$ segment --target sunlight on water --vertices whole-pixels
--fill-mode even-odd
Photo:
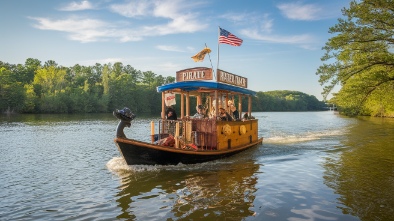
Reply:
[[[304,218],[293,217],[289,217],[288,220],[291,221],[313,220],[339,220],[334,216],[337,216],[337,214],[334,214],[324,210],[324,208],[320,208],[320,206],[314,205],[310,207],[312,208],[294,209],[293,209],[290,211],[297,215],[301,216]]]

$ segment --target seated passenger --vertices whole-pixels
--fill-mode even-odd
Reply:
[[[212,106],[211,111],[209,113],[209,118],[216,118],[216,113],[215,108],[216,107]]]
[[[235,106],[233,105],[235,104],[230,104],[230,110],[232,114],[232,115],[236,121],[237,120],[239,119],[239,113]]]
[[[169,120],[177,120],[177,115],[175,111],[172,107],[168,107],[167,111],[166,112],[166,119]]]
[[[222,108],[219,108],[220,113],[219,114],[220,119],[223,121],[233,121],[233,118],[227,113],[225,109],[221,107]]]
[[[196,119],[201,119],[205,118],[205,109],[203,105],[198,105],[196,109],[197,109],[197,113],[192,117]]]

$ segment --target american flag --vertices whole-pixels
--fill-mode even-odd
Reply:
[[[235,46],[240,46],[242,44],[243,40],[237,37],[226,30],[219,27],[220,29],[219,43],[229,44]]]

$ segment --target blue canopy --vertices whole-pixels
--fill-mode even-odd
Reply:
[[[220,82],[208,81],[184,81],[180,82],[177,82],[164,85],[156,87],[158,92],[162,92],[170,90],[180,89],[184,91],[196,91],[202,89],[223,90],[240,93],[242,94],[255,96],[257,92],[248,89],[226,84]]]

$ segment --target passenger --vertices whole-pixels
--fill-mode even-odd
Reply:
[[[177,117],[175,109],[174,110],[171,106],[167,108],[166,113],[166,118],[168,121],[166,123],[166,128],[165,126],[166,133],[174,135],[175,133],[175,126],[176,124],[174,120],[177,120]]]
[[[203,105],[199,105],[195,108],[197,109],[197,113],[193,116],[193,118],[198,119],[202,119],[206,117],[205,113],[205,109]]]
[[[243,116],[244,121],[245,120],[248,120],[249,119],[248,114],[246,111]]]
[[[222,121],[233,121],[233,119],[230,114],[227,113],[225,109],[221,107],[222,108],[219,108],[220,113],[219,116]]]
[[[213,105],[209,114],[209,118],[216,118],[216,113],[215,108]]]
[[[230,110],[232,114],[232,115],[236,121],[237,120],[239,119],[239,113],[235,106],[232,104],[230,104]]]
[[[170,106],[170,107],[167,108],[166,113],[166,119],[169,120],[177,120],[177,115],[174,109]]]

